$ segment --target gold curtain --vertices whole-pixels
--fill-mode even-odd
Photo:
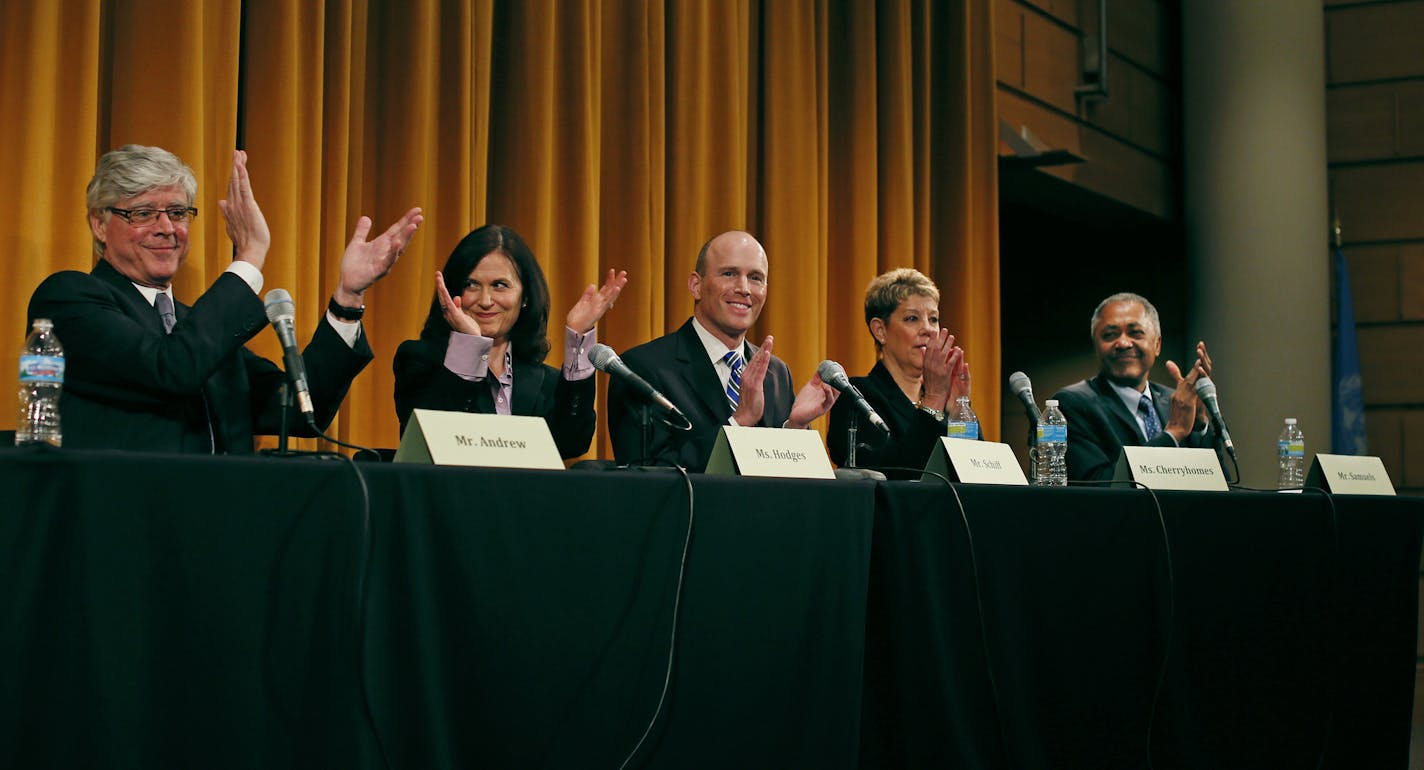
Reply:
[[[764,242],[771,262],[770,299],[754,335],[776,335],[775,350],[804,382],[823,358],[839,359],[853,375],[870,369],[875,357],[862,318],[862,291],[871,277],[891,267],[914,265],[940,283],[944,321],[962,338],[976,382],[975,405],[988,436],[998,437],[1000,397],[992,0],[726,0],[386,0],[161,2],[157,0],[20,1],[0,5],[0,108],[26,119],[0,123],[7,204],[1,208],[8,335],[0,335],[0,360],[15,360],[29,294],[45,274],[92,266],[81,195],[98,153],[129,141],[163,145],[186,159],[199,175],[201,215],[194,228],[192,257],[176,281],[179,298],[192,301],[231,258],[218,210],[234,145],[248,148],[254,188],[273,230],[265,283],[289,289],[297,303],[299,335],[310,335],[335,284],[341,254],[359,215],[371,216],[377,233],[413,204],[425,208],[426,223],[393,273],[369,293],[366,329],[378,358],[355,383],[333,431],[339,438],[373,447],[397,444],[390,363],[396,345],[417,333],[430,304],[434,273],[463,234],[489,220],[508,224],[524,234],[547,272],[553,296],[551,336],[577,295],[611,266],[629,270],[631,282],[598,335],[619,351],[677,327],[692,311],[685,283],[700,244],[722,229],[746,228]],[[275,336],[262,334],[250,345],[275,358]],[[591,455],[610,456],[602,429]],[[150,33],[162,21],[162,53]]]

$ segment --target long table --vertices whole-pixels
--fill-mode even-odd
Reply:
[[[46,450],[0,450],[0,767],[617,767],[642,740],[630,767],[1130,767],[1230,767],[1405,766],[1413,688],[1421,501],[1315,495],[1148,493],[1126,490],[996,488],[911,482],[798,482],[627,471],[538,472],[380,465],[297,459],[156,456]]]

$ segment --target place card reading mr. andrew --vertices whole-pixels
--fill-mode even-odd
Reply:
[[[513,416],[419,409],[414,409],[393,462],[513,468],[562,470],[564,466],[544,418],[529,416]]]

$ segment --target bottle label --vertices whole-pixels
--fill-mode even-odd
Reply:
[[[1284,457],[1294,457],[1303,458],[1305,453],[1304,450],[1304,441],[1303,440],[1282,440],[1278,441],[1278,448],[1279,456]]]
[[[948,437],[953,438],[973,440],[978,440],[979,436],[979,426],[977,422],[966,422],[957,420],[948,422],[946,433]]]
[[[61,356],[22,355],[19,359],[19,382],[62,383],[64,379],[65,359]]]
[[[1039,424],[1037,431],[1037,440],[1039,443],[1048,442],[1055,442],[1066,443],[1067,439],[1067,425],[1049,425]]]

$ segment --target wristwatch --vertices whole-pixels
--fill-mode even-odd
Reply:
[[[938,422],[943,422],[945,418],[945,410],[932,408],[924,405],[919,405],[917,409],[930,415]]]
[[[338,304],[334,297],[329,300],[328,309],[332,314],[339,319],[347,321],[361,321],[364,315],[365,308],[364,304],[358,308],[351,308]]]

